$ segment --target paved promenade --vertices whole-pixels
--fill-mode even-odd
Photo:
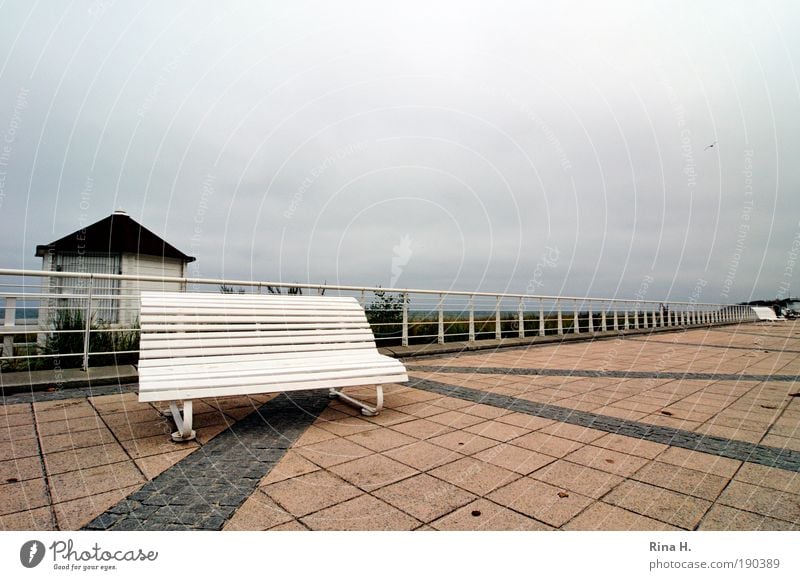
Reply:
[[[0,529],[5,530],[374,530],[800,530],[800,321],[767,325],[749,324],[601,340],[504,349],[406,359],[411,382],[386,387],[386,408],[378,417],[364,417],[320,391],[195,402],[196,442],[174,444],[167,435],[173,428],[158,405],[138,403],[135,384],[8,396],[0,407]],[[374,389],[348,389],[355,396],[374,398]]]

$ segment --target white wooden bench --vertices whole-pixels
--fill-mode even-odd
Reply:
[[[405,366],[397,360],[378,353],[373,335],[363,309],[354,298],[343,297],[157,292],[142,291],[141,295],[139,385],[139,400],[143,402],[168,401],[178,430],[171,437],[176,441],[187,441],[196,437],[192,427],[192,399],[267,393],[330,387],[330,394],[358,407],[366,415],[376,415],[383,406],[382,384],[408,381]],[[371,406],[340,392],[341,387],[375,384],[377,405]]]

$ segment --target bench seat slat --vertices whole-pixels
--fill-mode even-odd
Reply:
[[[209,365],[198,365],[188,370],[179,371],[188,367],[179,367],[173,372],[164,372],[168,367],[153,369],[143,369],[142,374],[147,382],[146,390],[161,390],[187,384],[206,386],[259,382],[270,384],[281,382],[293,382],[318,378],[321,382],[331,377],[358,376],[369,376],[376,377],[391,374],[401,374],[405,370],[398,361],[392,359],[381,363],[376,362],[356,364],[347,364],[332,366],[309,364],[304,367],[293,367],[279,368],[268,365],[244,367],[234,363]]]
[[[259,382],[248,385],[217,387],[201,389],[191,387],[161,391],[140,391],[139,400],[143,402],[149,402],[175,400],[187,400],[201,398],[258,394],[273,392],[285,392],[321,388],[339,388],[344,387],[406,382],[408,379],[406,374],[398,374],[379,377],[351,377],[344,379],[331,379],[323,382],[313,381],[290,383],[285,382],[270,386]]]

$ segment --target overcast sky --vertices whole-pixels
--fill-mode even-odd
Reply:
[[[412,2],[238,2],[226,9],[220,2],[18,1],[0,4],[0,268],[41,268],[34,246],[50,242],[121,209],[183,251],[198,258],[191,273],[207,277],[497,291],[527,291],[551,295],[632,297],[645,288],[646,298],[725,302],[799,293],[800,257],[800,2],[582,3]]]

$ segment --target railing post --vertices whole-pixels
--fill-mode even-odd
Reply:
[[[639,321],[639,317],[638,304],[637,302],[634,306],[634,329],[639,329],[640,322]]]
[[[560,305],[557,299],[555,305],[557,312],[557,331],[558,335],[564,335],[563,321],[563,317]]]
[[[524,299],[520,298],[518,306],[518,338],[525,338],[524,319]]]
[[[409,346],[408,331],[408,292],[403,292],[402,315],[402,346]]]
[[[649,327],[648,320],[647,304],[643,304],[643,328],[646,328],[645,329]]]
[[[624,314],[624,330],[628,330],[630,328],[629,323],[629,314],[628,309],[626,304],[626,308]]]
[[[469,334],[468,339],[470,343],[474,343],[476,338],[475,337],[475,332],[474,309],[474,296],[471,295],[469,299]]]
[[[580,333],[579,322],[579,309],[578,302],[576,299],[574,302],[574,331],[575,335]]]
[[[438,325],[437,340],[438,344],[444,344],[444,325],[443,308],[443,304],[444,296],[440,293],[440,298],[437,306],[438,318]]]
[[[605,305],[604,304],[602,309],[601,316],[601,331],[606,333],[607,329],[607,317]]]
[[[545,336],[544,308],[543,307],[543,299],[539,298],[539,311],[538,332],[539,336]]]
[[[614,304],[613,309],[614,307],[613,314],[613,330],[618,332],[619,328],[619,322],[618,311],[615,304]]]
[[[495,340],[501,340],[502,336],[501,319],[500,308],[501,302],[501,298],[498,294],[496,301],[495,324]]]
[[[589,333],[593,333],[595,332],[593,319],[593,311],[591,303],[589,303],[588,309],[588,313],[587,328]]]
[[[4,324],[3,328],[7,330],[11,327],[15,327],[16,315],[16,297],[7,297],[5,301],[5,309]],[[14,335],[10,334],[5,334],[3,340],[3,344],[2,355],[10,357],[14,355],[13,345],[14,339]]]
[[[93,291],[93,276],[89,276],[89,286],[87,300],[87,306],[85,316],[85,324],[84,343],[82,367],[82,371],[88,371],[89,365],[90,331],[91,333],[91,314]]]

